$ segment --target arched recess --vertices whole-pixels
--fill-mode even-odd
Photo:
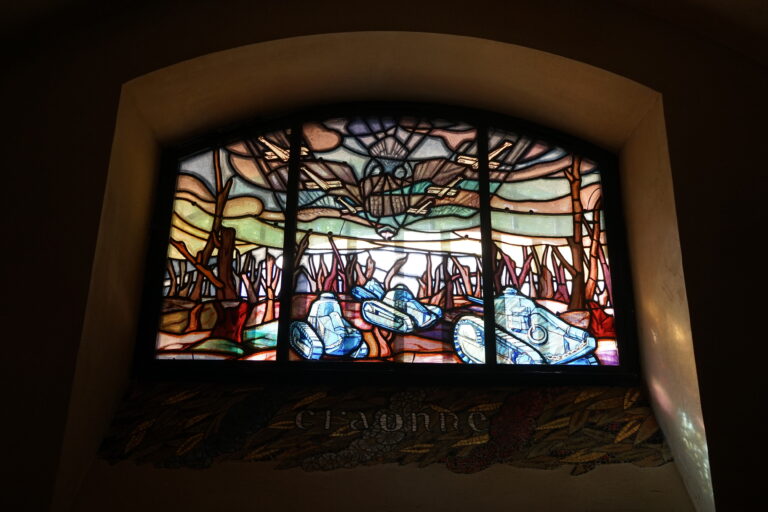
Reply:
[[[165,68],[123,84],[86,312],[57,483],[55,503],[62,506],[70,501],[93,458],[128,378],[132,358],[148,231],[160,147],[220,126],[318,104],[370,100],[407,100],[460,105],[495,111],[548,126],[612,150],[620,155],[627,232],[635,291],[642,363],[654,407],[692,499],[701,510],[713,507],[706,446],[693,352],[661,98],[657,92],[612,73],[551,54],[494,41],[450,35],[402,32],[358,32],[290,38],[252,45],[207,55]]]

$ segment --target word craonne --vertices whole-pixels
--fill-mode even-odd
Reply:
[[[489,425],[488,418],[483,412],[477,411],[457,414],[452,412],[414,412],[405,414],[384,410],[366,413],[362,411],[351,411],[313,410],[308,409],[297,412],[294,420],[296,428],[303,430],[315,430],[319,429],[328,430],[347,424],[350,430],[366,430],[373,427],[377,427],[386,432],[400,431],[409,432],[442,432],[466,430],[477,432],[487,432]]]

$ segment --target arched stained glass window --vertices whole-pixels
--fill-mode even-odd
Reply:
[[[154,362],[222,360],[221,367],[280,368],[286,372],[320,368],[349,369],[443,368],[449,373],[469,367],[491,371],[586,372],[634,371],[629,293],[621,236],[610,236],[609,219],[618,216],[611,156],[587,145],[510,120],[465,111],[412,109],[354,108],[327,115],[309,115],[238,132],[174,156],[172,168],[165,175],[174,193],[169,215],[159,215],[160,239],[164,262],[161,292],[150,282],[148,308],[160,311],[149,317]]]

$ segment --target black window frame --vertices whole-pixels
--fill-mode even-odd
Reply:
[[[599,147],[563,133],[525,120],[474,108],[437,104],[401,102],[358,102],[311,107],[280,115],[265,116],[162,145],[145,264],[145,277],[137,333],[133,373],[138,379],[207,380],[232,380],[250,382],[324,383],[363,384],[373,383],[394,384],[413,383],[462,385],[480,383],[499,385],[529,383],[564,384],[568,383],[632,385],[640,381],[640,370],[632,285],[623,212],[617,159],[615,155]],[[426,117],[459,121],[471,124],[477,129],[480,172],[482,255],[484,271],[488,268],[490,257],[490,204],[481,197],[489,192],[487,169],[487,139],[490,128],[509,131],[540,139],[599,163],[606,234],[608,242],[613,289],[614,317],[620,366],[525,365],[496,364],[495,343],[486,343],[486,364],[422,363],[380,363],[374,364],[328,361],[288,361],[287,331],[290,321],[289,315],[281,314],[278,334],[277,361],[201,360],[156,360],[156,339],[161,310],[162,293],[178,165],[180,160],[211,149],[279,130],[291,129],[292,148],[300,141],[301,125],[306,122],[356,116]],[[295,240],[296,218],[292,213],[296,208],[299,153],[292,150],[289,163],[288,199],[284,240]],[[280,296],[281,312],[290,311],[291,279],[284,279]],[[285,244],[283,276],[293,275],[292,251],[294,244]],[[485,300],[486,333],[493,320],[493,300]],[[483,297],[494,297],[492,280],[483,279]]]

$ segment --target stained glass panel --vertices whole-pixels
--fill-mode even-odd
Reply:
[[[275,359],[280,308],[278,298],[282,280],[284,229],[289,153],[288,133],[281,131],[239,141],[186,158],[179,163],[166,265],[160,323],[156,344],[156,359],[238,359],[258,361]]]
[[[343,360],[377,362],[460,363],[467,361],[453,338],[456,320],[463,316],[477,317],[482,310],[482,276],[476,135],[476,129],[468,124],[433,119],[386,117],[352,117],[305,124],[299,177],[296,270],[290,331],[291,359]]]
[[[531,133],[488,128],[483,118],[468,122],[429,116],[357,115],[294,123],[293,128],[226,140],[179,159],[175,172],[174,200],[167,243],[158,330],[154,334],[154,359],[268,361],[291,361],[286,366],[261,364],[260,368],[315,368],[323,372],[324,363],[345,362],[360,370],[359,362],[428,364],[437,372],[468,365],[483,365],[514,374],[514,367],[586,367],[619,367],[619,350],[611,263],[607,243],[604,192],[608,158],[590,149],[575,152]],[[632,365],[633,352],[622,349],[622,366]],[[617,298],[624,304],[626,292]]]
[[[492,130],[489,135],[489,170],[492,237],[493,241],[495,332],[498,363],[533,365],[619,365],[614,323],[614,307],[610,268],[606,241],[601,168],[597,163],[544,141],[507,131]]]

